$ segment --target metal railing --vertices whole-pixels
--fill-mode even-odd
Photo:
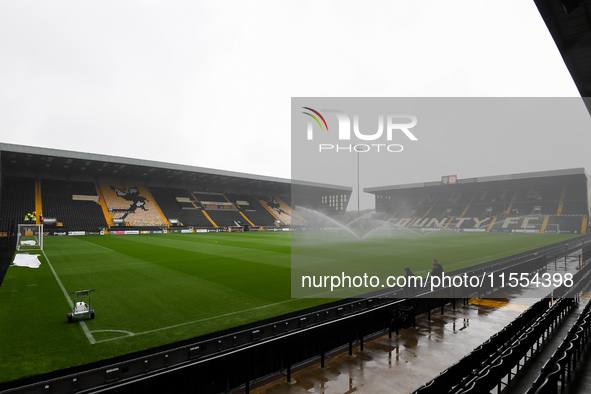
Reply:
[[[558,292],[561,297],[553,303],[554,298],[549,296],[539,301],[469,354],[435,378],[415,391],[414,394],[439,393],[484,393],[496,389],[498,393],[508,384],[519,370],[541,347],[546,340],[558,326],[562,320],[578,303],[578,294],[587,287],[591,276],[591,263],[587,262],[584,268],[577,273],[573,279],[573,286],[569,288],[564,287]]]
[[[591,334],[591,302],[589,302],[575,323],[571,328],[558,348],[551,357],[544,365],[540,373],[526,394],[541,394],[562,393],[575,374],[576,367],[581,360],[581,356],[587,345]]]

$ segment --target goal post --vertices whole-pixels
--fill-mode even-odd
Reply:
[[[17,234],[17,242],[16,249],[20,251],[23,250],[43,250],[43,224],[19,224]]]
[[[560,233],[560,231],[559,224],[547,224],[544,232],[547,233],[556,233],[556,234]]]

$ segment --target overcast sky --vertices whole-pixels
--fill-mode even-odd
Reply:
[[[290,97],[575,97],[579,94],[533,1],[526,0],[402,1],[237,1],[42,1],[0,1],[0,137],[2,142],[139,158],[290,178]],[[435,168],[416,182],[438,180],[442,174]],[[488,175],[472,173],[469,166],[453,171],[461,177]],[[496,173],[520,172],[500,167]]]

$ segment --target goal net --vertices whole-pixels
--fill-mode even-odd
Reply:
[[[560,229],[558,224],[547,224],[545,231],[545,233],[560,233]]]
[[[19,224],[18,227],[17,238],[17,242],[16,249],[20,251],[21,250],[43,250],[43,224]]]

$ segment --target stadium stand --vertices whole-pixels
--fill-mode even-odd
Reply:
[[[209,228],[213,226],[201,210],[201,206],[196,203],[194,197],[186,190],[171,188],[158,188],[152,187],[151,192],[167,219],[179,219],[184,227],[190,227]]]
[[[148,189],[142,186],[130,185],[122,185],[101,183],[100,189],[105,199],[109,212],[113,214],[113,221],[123,220],[126,225],[137,227],[156,228],[169,227],[160,214],[160,210]]]
[[[16,230],[17,223],[24,223],[24,218],[27,213],[35,211],[35,179],[29,178],[5,177],[3,181],[0,208],[0,232],[5,233]]]
[[[235,202],[237,207],[254,225],[261,226],[273,226],[276,219],[260,203],[258,199],[252,196],[242,195],[226,194],[229,200]]]
[[[89,182],[75,182],[59,180],[41,180],[41,189],[43,212],[44,218],[55,218],[65,231],[87,231],[94,232],[109,228],[98,201],[98,197],[95,185]],[[46,225],[46,230],[50,226]]]
[[[526,232],[554,232],[585,233],[587,229],[588,212],[586,175],[576,176],[567,172],[564,176],[538,176],[530,178],[524,173],[522,179],[506,176],[504,180],[497,177],[490,181],[485,178],[479,182],[474,181],[464,185],[446,185],[435,182],[425,185],[413,185],[391,188],[375,188],[369,191],[376,194],[376,212],[390,215],[389,220],[393,224],[405,227],[475,231]]]
[[[203,207],[203,213],[214,227],[219,227],[236,226],[241,222],[245,221],[244,217],[240,215],[236,206],[222,193],[214,193],[195,191],[192,194],[199,205],[199,206]]]
[[[284,195],[280,196],[276,196],[281,200],[283,200],[284,203],[290,207],[293,207],[291,200],[291,196],[289,195]]]
[[[203,207],[203,209],[209,210],[226,209],[231,209],[231,204],[225,197],[222,193],[210,193],[206,192],[194,191],[192,194],[197,202]],[[228,205],[228,207],[225,206]]]
[[[585,185],[579,184],[570,184],[566,189],[564,200],[564,206],[561,213],[562,215],[567,214],[577,214],[581,212],[585,212],[588,208],[588,203],[584,197],[586,194]]]
[[[550,359],[546,361],[540,373],[536,379],[526,392],[526,394],[545,393],[561,393],[567,391],[567,385],[572,384],[573,388],[570,393],[585,392],[586,385],[577,385],[576,377],[589,377],[589,365],[588,360],[589,354],[584,352],[588,346],[591,333],[591,303],[587,303],[583,311],[569,330],[567,334]]]
[[[550,216],[547,225],[556,225],[556,230],[560,232],[562,228],[563,229],[581,229],[583,222],[583,216],[577,215],[571,216]],[[555,232],[551,228],[551,226],[548,226],[547,232]]]
[[[305,224],[305,220],[296,212],[291,209],[291,208],[282,198],[274,196],[268,197],[259,197],[258,200],[261,205],[278,220],[283,224],[288,225],[301,225]]]
[[[217,210],[208,210],[207,212],[210,217],[219,227],[238,226],[247,225],[249,224],[239,212],[236,208],[232,209],[228,208],[229,209]]]
[[[17,224],[21,223],[25,223],[25,216],[29,213],[36,211],[35,188],[35,179],[26,177],[17,177],[7,176],[2,178],[2,189],[0,195],[0,285],[11,263],[16,243]]]

